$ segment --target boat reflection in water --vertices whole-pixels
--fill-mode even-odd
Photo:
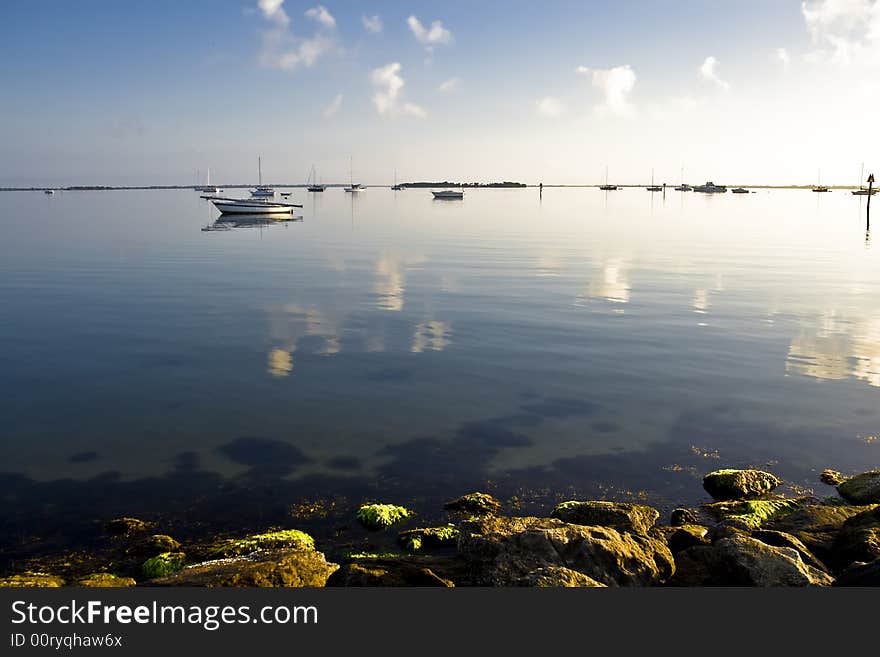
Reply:
[[[201,229],[203,232],[226,231],[237,228],[244,228],[263,227],[276,224],[295,222],[303,222],[303,216],[283,215],[247,214],[236,214],[234,215],[221,215],[214,223],[206,225]]]

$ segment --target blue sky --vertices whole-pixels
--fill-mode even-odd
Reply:
[[[30,2],[7,0],[0,7],[0,139],[0,185],[83,184],[191,184],[210,167],[216,183],[254,180],[257,155],[262,155],[267,181],[301,181],[314,163],[327,181],[347,180],[350,156],[358,179],[369,184],[416,179],[520,180],[587,184],[603,178],[606,165],[620,180],[675,180],[684,166],[687,178],[748,182],[814,182],[821,167],[823,182],[853,183],[862,161],[880,163],[878,138],[863,129],[876,116],[880,59],[880,9],[876,0],[630,2],[300,2],[275,0],[115,2]]]

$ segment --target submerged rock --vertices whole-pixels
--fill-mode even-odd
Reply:
[[[804,563],[798,551],[792,548],[771,546],[751,537],[741,534],[722,539],[710,546],[696,546],[685,550],[676,555],[676,572],[670,583],[679,586],[825,586],[832,584],[833,578],[822,570]]]
[[[744,470],[728,469],[722,469],[707,474],[703,480],[703,487],[715,500],[731,500],[753,498],[767,495],[782,483],[777,477],[767,472],[751,469]]]
[[[314,539],[307,533],[293,529],[286,529],[255,534],[237,539],[224,539],[213,544],[208,550],[208,557],[213,558],[240,556],[262,550],[284,549],[291,548],[314,549]]]
[[[144,576],[148,579],[152,579],[165,576],[180,570],[185,566],[186,556],[183,552],[166,552],[155,556],[145,561],[142,565],[142,569]]]
[[[445,504],[444,509],[468,514],[476,516],[489,515],[496,515],[501,509],[501,503],[492,496],[488,494],[479,492],[474,492],[462,496]]]
[[[61,578],[47,573],[37,572],[27,572],[9,577],[0,578],[0,588],[55,588],[65,586],[65,581]]]
[[[390,504],[367,504],[360,507],[357,512],[357,519],[367,530],[376,531],[385,529],[399,522],[408,518],[412,515],[411,511],[403,507]]]
[[[148,522],[132,517],[121,517],[109,521],[105,523],[104,528],[108,533],[122,536],[145,532],[153,527],[153,523]]]
[[[136,585],[136,581],[132,578],[128,577],[122,577],[108,573],[95,573],[81,579],[77,582],[77,586],[92,588],[116,588],[131,587]]]
[[[296,549],[259,551],[248,555],[206,562],[189,566],[173,574],[153,580],[148,584],[159,586],[234,587],[323,587],[331,573],[338,568],[338,564],[328,563],[322,553],[309,549]]]
[[[550,516],[559,519],[565,522],[579,525],[611,527],[622,532],[632,532],[646,535],[659,517],[659,513],[651,507],[636,504],[601,501],[567,501],[557,505]]]
[[[666,545],[656,538],[637,534],[621,533],[612,528],[570,524],[557,519],[526,517],[486,517],[466,521],[460,525],[459,554],[468,565],[471,584],[488,586],[505,586],[518,585],[541,569],[563,566],[609,586],[635,586],[661,583],[670,577],[674,570],[673,557]]]
[[[398,542],[409,551],[417,551],[423,548],[437,548],[455,546],[459,535],[459,530],[453,525],[448,525],[439,527],[421,528],[401,532],[398,537]]]
[[[874,470],[868,472],[862,473],[848,479],[840,483],[837,487],[838,493],[846,500],[852,504],[862,505],[880,503],[880,470]]]

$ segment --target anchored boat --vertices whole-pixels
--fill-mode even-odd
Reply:
[[[464,191],[462,190],[442,190],[438,191],[431,191],[435,199],[463,199]]]

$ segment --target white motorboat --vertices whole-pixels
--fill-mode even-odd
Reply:
[[[258,185],[255,189],[251,191],[251,196],[258,198],[270,198],[275,196],[275,190],[268,186],[262,185],[261,157],[258,157]]]
[[[352,160],[350,156],[350,185],[344,188],[344,192],[355,193],[365,191],[366,189],[363,185],[359,183],[357,184],[353,183],[353,175]]]
[[[439,191],[432,191],[433,197],[436,199],[463,199],[464,191],[462,190],[441,190]]]
[[[722,186],[718,185],[711,181],[707,181],[704,185],[698,185],[693,187],[693,191],[697,192],[708,193],[726,193],[728,190],[726,186]]]
[[[301,208],[302,204],[295,204],[275,202],[264,199],[253,198],[249,199],[236,199],[216,197],[202,197],[211,201],[221,213],[226,214],[269,215],[288,215],[292,214],[294,208]]]
[[[44,190],[44,192],[45,194],[50,195],[54,194],[56,192],[52,189],[48,189]]]

